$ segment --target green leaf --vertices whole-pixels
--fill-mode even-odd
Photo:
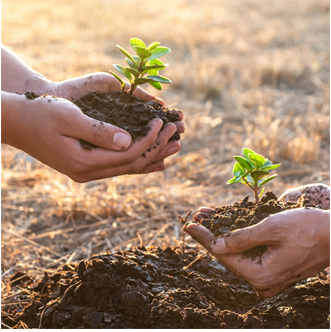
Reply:
[[[149,82],[149,84],[158,90],[162,90],[162,86],[161,83],[157,82],[152,81],[154,82]]]
[[[148,70],[147,73],[149,75],[154,76],[158,76],[159,74],[158,70],[154,69],[150,69],[152,70]]]
[[[256,154],[256,152],[247,148],[244,148],[243,150],[243,154],[245,159],[250,162],[250,159],[248,157],[248,153],[251,153]]]
[[[155,75],[148,75],[150,76],[146,76],[154,81],[167,84],[170,83],[171,83],[173,82],[169,79],[163,76]]]
[[[243,176],[245,174],[245,170],[243,166],[239,163],[237,161],[234,165],[233,169],[233,173],[236,177],[241,176]]]
[[[261,155],[254,153],[248,153],[247,155],[249,159],[255,166],[259,167],[263,166],[265,162],[265,158]]]
[[[130,68],[126,68],[126,70],[130,72],[130,73],[134,75],[135,78],[139,76],[140,74],[140,72],[134,69]]]
[[[127,58],[126,57],[125,61],[132,69],[137,70],[138,70],[138,67],[135,62],[134,63],[131,59]]]
[[[241,177],[234,177],[228,181],[227,184],[230,185],[235,183],[239,183],[241,179]]]
[[[120,77],[110,70],[109,69],[110,74],[111,74],[121,83],[121,87],[125,86],[125,83]]]
[[[130,73],[127,69],[128,68],[122,67],[124,66],[113,64],[115,65],[113,65],[118,72],[120,72],[120,73],[131,81],[132,79],[132,77]]]
[[[274,174],[276,175],[273,175],[261,181],[261,184],[260,182],[258,187],[259,188],[264,184],[272,180],[276,177],[278,176],[278,174]]]
[[[150,44],[147,48],[148,50],[152,51],[161,44],[158,42],[154,42]]]
[[[260,192],[259,196],[260,198],[263,194],[265,189],[265,187],[263,187],[261,193]]]
[[[116,45],[122,53],[128,57],[132,62],[134,62],[134,58],[122,47],[120,45]]]
[[[157,70],[162,70],[167,66],[155,65],[151,65],[153,66],[148,66],[144,67],[143,71],[141,72],[143,73],[151,71],[149,70],[154,70],[159,71]],[[156,75],[158,74],[154,75],[154,76],[158,76]]]
[[[266,167],[264,166],[259,169],[264,170],[265,170],[265,171],[274,169],[278,168],[281,164],[273,164],[275,165],[266,166]]]
[[[255,182],[259,181],[259,180],[264,178],[269,175],[269,172],[263,171],[258,170],[260,171],[254,171],[250,174],[252,178],[253,178]]]
[[[165,55],[171,51],[170,48],[165,47],[161,46],[159,46],[152,51],[152,55],[147,59],[150,60],[156,59]]]
[[[141,84],[153,82],[153,80],[148,78],[138,78],[134,80],[134,83],[139,84]]]
[[[143,59],[149,58],[152,54],[152,52],[148,50],[147,50],[144,48],[136,46],[135,49],[136,52],[139,57]]]
[[[238,156],[234,156],[234,160],[235,158],[244,168],[248,170],[252,169],[252,167],[248,161],[242,157]]]
[[[249,182],[253,187],[254,185],[254,181],[251,175],[249,173],[246,178],[247,182]]]
[[[131,47],[136,51],[136,47],[140,47],[141,48],[146,49],[146,45],[145,44],[141,39],[137,38],[131,38],[129,42],[130,42]]]
[[[153,59],[153,60],[148,61],[148,65],[153,66],[151,65],[155,65],[168,66],[168,65],[163,63],[161,60],[157,59]]]

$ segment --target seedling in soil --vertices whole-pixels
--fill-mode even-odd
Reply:
[[[262,195],[265,188],[263,187],[260,195],[259,192],[262,186],[273,179],[279,175],[277,174],[269,176],[269,171],[278,168],[281,164],[274,164],[266,158],[247,148],[243,148],[243,157],[239,156],[234,156],[234,158],[237,162],[234,164],[233,171],[234,177],[226,183],[230,185],[237,183],[242,183],[250,187],[253,191],[256,205],[259,205],[259,199]]]
[[[130,81],[131,87],[128,93],[131,97],[137,86],[146,83],[148,83],[156,89],[161,90],[162,88],[162,83],[167,84],[172,83],[170,79],[159,75],[159,71],[164,69],[169,65],[163,63],[159,58],[165,55],[171,51],[169,47],[160,46],[160,42],[152,42],[147,48],[143,41],[137,38],[130,38],[130,45],[137,55],[133,56],[121,46],[117,45],[119,49],[126,57],[125,61],[129,66],[124,67],[120,65],[116,64],[113,65],[117,71]],[[110,70],[110,73],[120,82],[123,96],[125,92],[125,82],[120,77]]]

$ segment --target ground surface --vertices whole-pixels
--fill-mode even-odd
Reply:
[[[16,282],[26,291],[24,298],[31,298],[35,300],[29,305],[20,307],[9,315],[1,317],[5,324],[19,328],[197,328],[330,328],[329,316],[330,290],[330,278],[322,273],[290,288],[281,294],[270,299],[262,299],[258,297],[252,287],[240,278],[209,257],[197,260],[197,250],[186,249],[184,254],[180,248],[139,248],[132,250],[113,254],[105,253],[94,256],[90,259],[76,264],[65,265],[52,275],[45,274],[42,280],[29,280]]]
[[[125,176],[83,184],[77,184],[16,149],[2,146],[2,239],[1,243],[2,297],[3,314],[10,313],[31,301],[16,300],[22,291],[9,279],[19,271],[23,271],[32,279],[41,280],[45,270],[52,276],[59,266],[89,259],[91,255],[107,251],[127,250],[133,247],[154,245],[163,248],[181,246],[181,226],[177,219],[178,214],[184,216],[192,208],[194,213],[199,206],[217,206],[230,204],[250,194],[250,189],[240,185],[227,186],[226,182],[232,177],[233,155],[239,155],[243,147],[248,147],[282,165],[277,171],[280,176],[266,187],[278,196],[287,189],[304,184],[319,182],[329,184],[330,143],[329,72],[329,0],[261,1],[257,0],[207,1],[170,0],[165,2],[131,0],[129,7],[125,1],[52,0],[48,1],[2,0],[2,43],[9,47],[25,61],[54,81],[111,69],[113,63],[125,65],[116,44],[129,48],[129,39],[137,36],[148,43],[156,40],[173,49],[163,60],[169,64],[167,75],[173,82],[160,92],[146,87],[149,91],[164,99],[167,107],[175,107],[190,115],[186,121],[187,130],[181,139],[182,149],[180,153],[166,160],[167,169],[163,172],[140,176]],[[186,241],[191,246],[202,248],[187,237]]]

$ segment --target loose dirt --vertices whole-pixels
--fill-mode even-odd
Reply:
[[[29,301],[27,306],[22,305],[11,311],[11,304],[3,304],[2,320],[6,325],[16,328],[330,328],[329,314],[330,304],[330,284],[329,273],[325,271],[298,283],[272,298],[264,299],[259,297],[252,286],[222,265],[208,254],[191,247],[175,248],[138,247],[127,251],[99,254],[79,263],[61,266],[56,273],[50,275],[45,272],[42,280],[36,280],[20,272],[11,278],[11,284],[21,290],[20,295],[14,302]],[[218,227],[216,235],[244,225],[242,218],[253,204],[246,198],[232,206],[218,208],[208,227]],[[280,212],[284,209],[302,207],[311,208],[315,206],[307,200],[302,199],[299,203],[289,202],[284,203],[278,202],[272,192],[267,192],[259,207],[255,207],[245,223],[250,225],[272,213]],[[235,214],[241,217],[233,224],[219,226],[216,221],[224,219],[230,220]],[[261,254],[261,247],[257,252]]]
[[[17,284],[33,300],[29,305],[20,307],[9,314],[2,314],[2,321],[9,326],[16,328],[153,328],[329,328],[329,304],[330,282],[329,277],[323,273],[303,281],[272,298],[266,299],[259,298],[252,286],[207,255],[197,259],[201,253],[191,248],[186,249],[184,254],[179,247],[167,249],[138,247],[132,250],[112,254],[106,253],[94,256],[90,259],[76,264],[65,265],[52,275],[45,274],[42,280],[23,279],[21,274]],[[7,311],[9,307],[5,305],[2,312]],[[184,268],[195,260],[191,267]]]
[[[165,108],[158,103],[154,101],[143,102],[134,97],[128,98],[123,98],[121,92],[108,92],[97,91],[95,92],[91,92],[75,102],[76,105],[80,107],[84,114],[94,119],[112,124],[129,132],[133,139],[140,136],[146,136],[149,130],[148,123],[151,119],[158,118],[164,122],[163,126],[169,122],[179,121],[178,110]],[[169,140],[180,140],[180,135],[176,132]],[[83,145],[88,148],[95,146],[90,143],[82,141]]]

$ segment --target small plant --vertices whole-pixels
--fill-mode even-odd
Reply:
[[[131,87],[129,91],[131,97],[133,93],[138,85],[148,83],[156,89],[161,90],[162,88],[161,82],[166,84],[173,83],[168,78],[159,75],[159,70],[165,69],[168,65],[158,59],[171,51],[169,47],[160,46],[160,42],[153,42],[147,48],[143,41],[137,38],[130,38],[130,44],[136,55],[134,56],[130,55],[122,46],[116,45],[119,49],[126,57],[125,61],[129,66],[124,67],[120,65],[114,64],[115,69],[130,81]],[[122,92],[124,95],[125,89],[125,82],[120,77],[110,70],[110,72],[121,84]]]
[[[254,193],[255,202],[258,206],[259,202],[259,199],[262,195],[265,189],[264,187],[259,195],[260,188],[265,184],[273,179],[279,175],[277,174],[269,176],[269,171],[278,168],[281,164],[274,164],[266,158],[247,148],[243,148],[243,154],[244,158],[239,156],[234,156],[235,160],[238,161],[234,164],[233,171],[234,177],[227,182],[229,185],[237,183],[242,183],[248,186],[252,189]]]

